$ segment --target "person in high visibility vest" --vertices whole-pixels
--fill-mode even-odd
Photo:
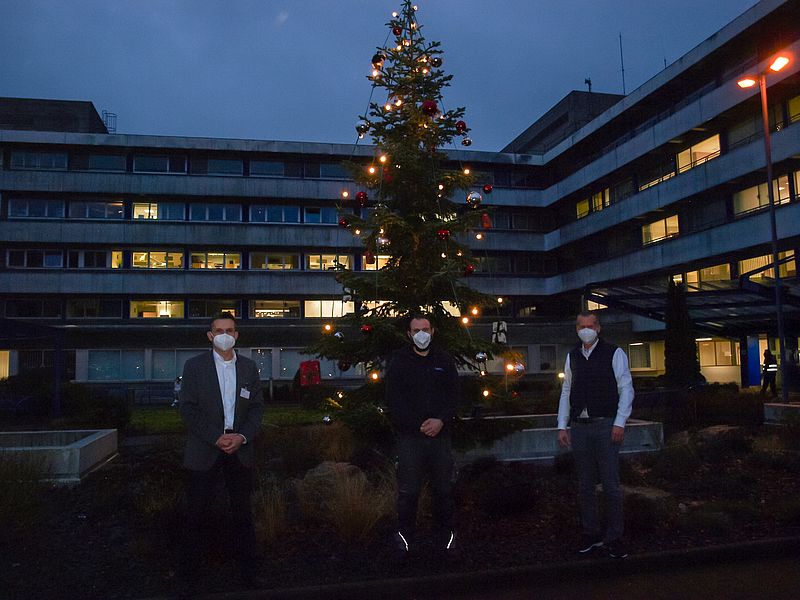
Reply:
[[[776,357],[771,352],[769,349],[765,349],[762,370],[762,377],[763,381],[761,390],[761,394],[764,395],[769,386],[773,398],[777,397],[776,384],[776,379],[778,368]]]

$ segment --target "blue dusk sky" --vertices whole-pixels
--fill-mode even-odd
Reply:
[[[117,114],[119,133],[350,143],[356,139],[354,125],[365,110],[371,87],[366,77],[375,48],[385,42],[391,12],[400,8],[399,0],[1,0],[0,5],[0,96],[84,100]],[[428,41],[441,41],[445,68],[454,78],[444,97],[445,107],[465,106],[474,149],[498,151],[571,90],[587,90],[584,79],[591,78],[593,92],[622,93],[619,38],[622,34],[626,90],[631,92],[756,3],[751,0],[418,0],[417,18]]]

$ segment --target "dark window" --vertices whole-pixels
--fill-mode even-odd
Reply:
[[[209,318],[224,312],[229,312],[235,317],[241,317],[240,300],[189,300],[189,318]]]
[[[303,177],[303,162],[284,162],[284,174],[286,177],[301,178]]]
[[[285,176],[284,165],[283,161],[268,161],[254,160],[250,162],[250,176],[260,176],[281,177]]]

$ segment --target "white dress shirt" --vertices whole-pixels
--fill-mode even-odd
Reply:
[[[224,360],[216,350],[211,350],[214,356],[216,371],[222,399],[224,414],[224,429],[233,429],[236,400],[236,353],[234,352],[232,359],[228,361]]]
[[[624,351],[619,347],[615,350],[612,360],[612,366],[616,380],[619,397],[617,412],[614,422],[615,426],[624,427],[632,411],[634,393],[628,358]],[[564,377],[558,412],[558,429],[566,429],[570,414],[571,371],[569,354],[567,354],[564,370]],[[588,349],[581,345],[581,352],[587,360],[600,340],[596,340]],[[588,414],[580,416],[593,416]]]

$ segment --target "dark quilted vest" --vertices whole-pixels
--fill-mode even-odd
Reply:
[[[617,412],[619,397],[616,380],[613,369],[612,362],[617,346],[604,342],[601,338],[592,352],[588,360],[582,354],[580,344],[569,353],[571,374],[570,405],[570,416],[573,420],[586,408],[590,417],[615,417]]]

